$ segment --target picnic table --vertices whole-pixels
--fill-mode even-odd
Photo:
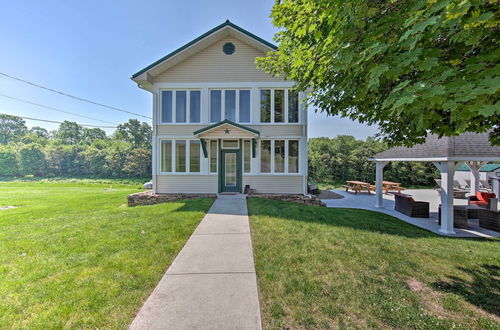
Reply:
[[[394,182],[388,181],[383,181],[383,189],[387,195],[389,191],[394,191],[400,192],[406,189],[402,187],[401,188],[401,183]]]
[[[359,181],[346,181],[346,185],[343,185],[343,189],[344,187],[346,191],[351,190],[355,192],[355,194],[356,194],[361,191],[366,191],[370,194],[371,191],[375,191],[375,186],[365,182]]]

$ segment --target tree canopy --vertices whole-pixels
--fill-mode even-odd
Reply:
[[[365,123],[378,125],[382,136],[391,144],[411,145],[422,142],[429,132],[444,136],[458,135],[464,132],[490,132],[490,139],[495,144],[500,144],[499,65],[498,36],[499,30],[498,1],[494,0],[416,0],[368,1],[344,0],[277,0],[272,11],[273,24],[282,30],[274,36],[279,45],[279,50],[257,60],[259,67],[273,74],[296,81],[298,90],[310,90],[309,102],[328,114],[344,116]]]

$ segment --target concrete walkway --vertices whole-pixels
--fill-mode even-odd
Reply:
[[[321,200],[326,203],[326,207],[341,208],[349,208],[370,210],[387,214],[406,222],[427,230],[442,236],[483,238],[500,237],[500,233],[479,227],[477,219],[469,219],[469,229],[463,229],[455,228],[456,234],[450,235],[446,235],[440,232],[437,218],[438,206],[440,202],[436,191],[432,189],[418,189],[410,190],[404,190],[404,193],[412,196],[417,200],[426,201],[430,203],[430,207],[431,217],[427,219],[421,218],[412,218],[394,210],[395,203],[393,194],[384,194],[384,208],[375,208],[376,198],[375,194],[368,194],[364,192],[356,194],[342,190],[335,190],[333,191],[345,197],[343,199]],[[467,200],[463,199],[454,199],[454,205],[467,205]]]
[[[246,200],[245,195],[235,195],[231,196],[219,196],[165,274],[132,323],[129,329],[261,329],[261,320],[258,294]]]

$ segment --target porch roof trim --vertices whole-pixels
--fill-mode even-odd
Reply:
[[[224,120],[219,122],[205,127],[196,131],[192,132],[195,137],[199,137],[200,134],[206,133],[219,127],[225,125],[230,125],[235,127],[249,132],[253,134],[257,137],[261,136],[260,135],[260,132],[256,130],[246,126],[242,125],[239,124],[227,119]]]

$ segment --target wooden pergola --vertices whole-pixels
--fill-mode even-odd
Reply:
[[[471,194],[476,194],[479,189],[479,169],[489,162],[496,161],[500,161],[500,147],[491,145],[489,141],[487,133],[478,134],[476,133],[466,133],[455,137],[447,137],[439,138],[435,135],[429,135],[424,143],[415,146],[410,148],[404,147],[395,147],[374,155],[371,159],[376,162],[376,207],[380,208],[383,207],[383,194],[382,190],[383,174],[383,169],[389,162],[398,161],[408,161],[433,162],[440,172],[441,176],[441,227],[439,231],[445,234],[455,234],[454,228],[453,211],[454,201],[453,197],[454,179],[454,174],[457,168],[465,163],[470,169],[471,181]]]

